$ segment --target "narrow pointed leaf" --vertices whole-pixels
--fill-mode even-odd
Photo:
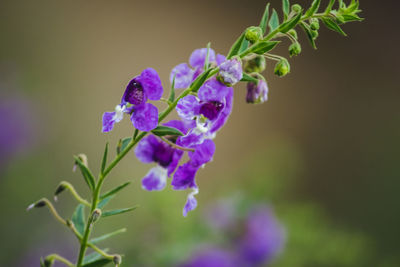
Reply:
[[[171,102],[173,102],[175,99],[175,85],[176,73],[173,78],[171,87],[169,99],[167,99]]]
[[[326,27],[341,34],[345,36],[347,36],[347,35],[340,27],[335,21],[329,18],[321,18],[322,22],[326,25]]]
[[[241,81],[246,82],[251,82],[258,83],[258,79],[254,77],[249,75],[249,74],[243,72],[243,76],[241,80]]]
[[[280,41],[262,41],[257,43],[250,48],[250,53],[253,53],[261,55],[273,49],[279,42]]]
[[[93,244],[95,244],[107,239],[115,235],[126,232],[126,228],[121,228],[123,229],[120,229],[116,231],[106,234],[96,238],[91,239],[89,242]]]
[[[126,137],[128,138],[120,139],[116,150],[117,150],[117,154],[120,154],[127,146],[131,141],[133,139],[130,137]]]
[[[210,68],[206,71],[205,71],[196,78],[195,81],[193,81],[190,87],[192,90],[192,92],[197,92],[201,86],[206,80],[208,77],[208,75],[213,69],[214,68]]]
[[[107,217],[116,215],[128,212],[136,209],[139,206],[135,206],[130,208],[116,209],[117,210],[106,211],[102,213],[102,217]]]
[[[290,9],[290,5],[289,0],[282,0],[282,9],[284,14],[284,18],[287,19]]]
[[[77,231],[78,231],[82,236],[85,230],[85,215],[84,206],[83,204],[79,204],[76,208],[74,212],[72,217],[72,221]]]
[[[232,46],[228,54],[227,59],[229,59],[238,54],[243,42],[244,40],[245,42],[245,32],[243,32],[240,36],[235,42]]]
[[[272,31],[276,29],[277,27],[278,29],[279,23],[279,18],[277,13],[275,9],[273,9],[271,17],[269,23],[270,31]]]
[[[116,195],[111,195],[109,196],[104,198],[98,203],[97,208],[101,209],[108,204],[108,202]]]
[[[270,4],[269,2],[266,6],[264,13],[259,26],[262,30],[263,31],[263,35],[265,35],[267,30],[267,26],[269,15],[269,8]]]
[[[109,145],[107,141],[105,148],[102,161],[101,168],[101,173],[105,173],[104,172],[106,166],[108,153],[108,145]]]
[[[86,255],[84,258],[83,263],[84,265],[87,264],[91,263],[100,259],[103,257],[102,255],[95,251],[91,253]],[[106,252],[110,249],[103,249],[104,252]]]
[[[305,16],[307,18],[315,14],[318,10],[321,0],[314,0],[312,3],[311,8],[306,11]]]
[[[281,24],[279,28],[280,32],[285,33],[287,32],[296,26],[299,21],[300,21],[302,14],[300,11],[297,15],[286,22],[282,24]]]
[[[40,261],[40,267],[46,267],[44,261],[44,260],[41,256]]]
[[[311,45],[315,50],[317,48],[315,42],[315,40],[313,38],[310,27],[309,25],[305,23],[301,23],[300,25],[306,34]]]
[[[93,191],[95,186],[95,180],[93,175],[87,166],[85,166],[80,158],[76,156],[74,156],[75,161],[77,165],[78,165],[85,180],[91,190]]]
[[[335,2],[335,0],[330,0],[330,1],[327,7],[324,12],[326,14],[328,14],[331,10]]]
[[[178,129],[171,127],[159,125],[154,129],[151,132],[155,135],[159,136],[172,135],[179,136],[183,136],[183,133],[178,130]]]
[[[209,42],[206,47],[207,49],[206,57],[205,59],[204,66],[204,70],[207,70],[209,67],[209,55],[210,47],[211,43]]]
[[[350,14],[346,15],[342,15],[345,22],[360,21],[364,20],[362,19],[364,18],[360,18],[358,15],[354,14]]]
[[[100,200],[105,199],[107,197],[114,195],[119,192],[119,191],[123,189],[131,183],[131,181],[129,181],[127,182],[122,184],[101,195],[100,198]]]
[[[114,260],[110,259],[108,259],[102,258],[104,259],[100,259],[90,263],[83,265],[81,266],[84,267],[99,267],[106,266],[107,264],[112,262]]]
[[[243,52],[249,47],[250,43],[248,40],[244,40],[241,47],[240,46],[239,54],[241,54]]]

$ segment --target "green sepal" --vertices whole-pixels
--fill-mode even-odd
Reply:
[[[95,187],[95,180],[93,175],[87,166],[84,165],[82,161],[78,156],[74,156],[75,162],[79,167],[84,178],[90,189],[93,191]]]
[[[326,27],[341,34],[345,36],[347,36],[347,35],[335,21],[329,18],[321,18],[322,22],[324,23]]]
[[[325,14],[329,14],[329,13],[332,9],[333,6],[335,2],[335,0],[330,0],[330,1],[327,7],[324,12]]]
[[[78,204],[73,214],[71,219],[77,231],[82,235],[84,234],[85,228],[85,213],[84,208],[85,208],[83,204]]]
[[[117,154],[120,154],[127,146],[131,141],[132,139],[131,137],[127,137],[123,139],[121,139],[119,140],[116,150],[117,150]]]
[[[360,18],[357,14],[345,14],[343,15],[342,15],[345,22],[360,21],[364,20],[362,19],[364,18]]]
[[[46,267],[44,261],[43,257],[41,257],[40,260],[40,267]]]
[[[168,100],[169,101],[172,103],[173,101],[174,103],[175,97],[175,83],[176,73],[173,77],[171,88],[170,93]]]
[[[176,128],[165,126],[160,125],[151,131],[154,135],[159,136],[172,135],[179,136],[183,136],[184,134]]]
[[[127,186],[132,182],[130,181],[127,182],[122,184],[101,195],[100,198],[100,200],[102,200],[110,196],[113,196],[114,195]]]
[[[235,42],[232,46],[228,54],[227,59],[229,59],[238,54],[242,45],[242,44],[245,39],[245,30]]]
[[[107,264],[112,262],[114,260],[110,259],[102,258],[104,259],[100,259],[90,263],[83,265],[81,266],[84,267],[101,267],[107,265]]]
[[[126,232],[127,229],[126,228],[122,228],[122,229],[117,230],[113,232],[106,234],[103,235],[92,239],[89,242],[89,243],[94,244],[98,243],[111,237],[118,234]]]
[[[314,38],[312,32],[312,31],[309,25],[303,22],[300,25],[305,32],[311,45],[314,49],[317,49]]]
[[[100,259],[103,257],[102,255],[95,251],[91,253],[86,255],[84,258],[82,265],[83,263],[83,265],[91,263]],[[104,252],[106,252],[110,249],[103,249]],[[93,243],[92,241],[91,243]]]
[[[265,8],[265,10],[261,20],[260,23],[259,27],[262,29],[264,36],[266,33],[267,29],[267,25],[269,17],[269,9],[270,3],[268,3]]]
[[[269,24],[268,23],[271,32],[276,29],[278,28],[279,24],[279,18],[277,13],[275,9],[273,9],[272,14],[270,19]]]
[[[249,52],[249,53],[253,53],[261,55],[273,49],[280,41],[262,41],[260,42],[259,42],[250,47]]]
[[[321,0],[314,0],[312,3],[311,7],[307,10],[305,14],[305,18],[308,18],[315,14],[317,12],[320,5]]]
[[[108,147],[109,145],[107,141],[105,148],[102,161],[101,166],[101,173],[105,173],[104,172],[106,166],[107,160],[108,151]]]
[[[109,196],[104,198],[98,203],[97,208],[100,209],[101,209],[108,204],[108,202],[116,195],[111,195]]]
[[[252,82],[258,84],[258,81],[260,81],[256,78],[244,72],[243,71],[243,76],[241,80],[239,81],[248,82]]]
[[[214,68],[209,68],[196,78],[195,81],[193,81],[190,87],[192,91],[193,92],[197,92],[203,83],[207,80],[208,76],[208,75],[213,69]]]
[[[285,33],[287,32],[296,26],[300,20],[302,16],[302,12],[299,12],[296,16],[284,23],[279,26],[279,31],[283,33]]]
[[[286,19],[287,19],[290,9],[290,5],[289,0],[282,0],[282,8],[285,20]]]
[[[250,43],[249,41],[245,39],[242,44],[239,50],[239,54],[241,54],[243,52],[249,47]]]
[[[139,207],[138,206],[134,206],[134,207],[119,209],[117,209],[109,211],[105,211],[102,213],[102,217],[107,217],[116,215],[124,213],[135,210],[135,209]]]

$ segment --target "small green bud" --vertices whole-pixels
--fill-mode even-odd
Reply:
[[[296,56],[300,54],[301,52],[301,46],[300,44],[296,42],[297,43],[292,43],[289,47],[289,52],[290,56]]]
[[[247,40],[252,43],[254,43],[261,39],[263,36],[262,29],[260,27],[254,26],[250,26],[252,27],[247,28],[245,35],[246,40]]]
[[[293,4],[291,8],[292,10],[292,11],[297,13],[301,12],[302,8],[301,7],[299,4],[294,4],[294,6]]]
[[[54,262],[54,258],[52,256],[51,258],[47,257],[47,259],[46,257],[44,261],[44,265],[45,267],[49,267],[53,266]]]
[[[296,30],[292,29],[289,31],[288,30],[288,34],[295,38],[296,39],[298,39],[298,36]]]
[[[290,72],[290,66],[289,62],[285,59],[281,59],[275,66],[274,72],[277,76],[282,77],[286,75]]]
[[[31,210],[33,208],[38,208],[43,207],[47,204],[46,203],[44,200],[40,200],[36,202],[31,204],[27,207],[27,211]]]
[[[114,255],[113,260],[113,261],[116,266],[119,266],[121,264],[122,260],[121,256],[119,255]]]
[[[314,41],[318,36],[319,35],[318,31],[314,30],[311,30],[311,34]]]
[[[266,61],[263,55],[257,55],[256,57],[252,59],[247,61],[244,68],[245,72],[250,73],[251,73],[255,72],[260,73],[264,71],[266,67]]]
[[[315,18],[312,18],[310,21],[310,28],[313,30],[319,30],[320,27],[319,20]]]
[[[91,225],[97,221],[101,216],[102,213],[100,209],[98,208],[96,208],[93,212],[91,216],[90,223]]]

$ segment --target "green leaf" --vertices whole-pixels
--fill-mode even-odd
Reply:
[[[202,84],[205,82],[208,77],[208,75],[213,69],[214,68],[210,68],[206,71],[205,71],[195,79],[196,80],[192,82],[191,86],[192,92],[197,92]]]
[[[297,15],[286,22],[280,25],[279,28],[280,32],[285,33],[289,31],[290,30],[295,27],[300,20],[302,16],[302,12],[299,12]]]
[[[40,267],[46,267],[44,261],[44,260],[41,256],[40,261]]]
[[[120,154],[127,146],[131,141],[132,139],[131,137],[127,137],[123,139],[120,139],[116,150],[117,150],[117,154]]]
[[[309,25],[303,22],[300,25],[305,32],[311,45],[314,49],[317,49],[314,38],[313,39],[313,35],[311,31],[312,31]]]
[[[78,165],[85,180],[91,190],[93,191],[95,187],[95,181],[94,177],[88,167],[84,165],[82,161],[78,156],[74,156],[75,161],[77,165]]]
[[[106,165],[107,161],[108,149],[108,145],[109,145],[107,141],[105,148],[102,161],[101,168],[101,173],[105,173],[104,172]]]
[[[327,7],[324,12],[326,14],[328,14],[331,10],[335,2],[335,0],[330,0],[330,1]]]
[[[248,82],[252,82],[257,84],[258,83],[258,79],[244,72],[243,71],[243,76],[241,80],[241,81]]]
[[[272,31],[278,28],[279,24],[279,18],[277,13],[275,9],[273,9],[271,17],[269,23],[270,31]]]
[[[90,263],[83,265],[81,266],[84,267],[101,267],[107,265],[107,264],[112,262],[114,260],[110,259],[102,258],[104,259],[100,259]]]
[[[170,102],[174,102],[175,98],[175,83],[176,73],[173,78],[171,87],[169,99],[168,99]]]
[[[96,238],[91,239],[89,242],[90,243],[95,244],[107,239],[115,235],[126,232],[126,228],[122,228],[122,229],[117,230],[113,232],[106,234]]]
[[[346,14],[342,15],[345,22],[358,21],[362,21],[363,19],[364,18],[360,18],[358,15],[354,14]]]
[[[97,208],[102,209],[106,204],[107,206],[108,202],[116,195],[111,195],[107,197],[106,197],[99,202],[97,206]]]
[[[91,253],[86,255],[84,258],[83,263],[83,265],[91,263],[98,260],[102,258],[102,255],[95,251]],[[104,252],[106,252],[110,249],[103,249]]]
[[[249,46],[250,42],[248,40],[244,40],[239,50],[239,54],[240,54],[246,50]]]
[[[289,0],[282,0],[282,9],[284,14],[284,18],[287,19],[290,9],[290,5]]]
[[[340,27],[335,21],[329,18],[321,18],[322,22],[326,25],[326,27],[341,34],[345,36],[347,36],[347,35]]]
[[[263,33],[264,36],[267,30],[267,24],[269,16],[269,9],[270,3],[268,3],[265,8],[265,9],[262,19],[261,19],[259,27],[262,29]]]
[[[106,211],[102,213],[102,217],[107,217],[116,215],[128,212],[136,209],[139,206],[134,206],[134,207],[119,209],[108,211]]]
[[[100,200],[101,200],[107,197],[114,195],[127,186],[132,182],[130,181],[127,182],[122,184],[105,193],[100,196]]]
[[[72,221],[77,231],[82,235],[84,234],[85,228],[85,215],[84,206],[83,204],[79,204],[76,208],[74,212],[72,217]]]
[[[241,46],[242,46],[243,41],[245,41],[245,32],[243,32],[240,36],[235,42],[230,49],[229,53],[228,54],[227,59],[229,59],[238,54]]]
[[[305,16],[307,18],[315,14],[318,10],[321,0],[314,0],[312,3],[311,8],[306,11]]]
[[[178,129],[171,127],[159,125],[154,129],[151,131],[154,135],[159,136],[172,135],[179,136],[183,136],[183,133],[178,130]]]
[[[258,42],[251,47],[249,51],[251,52],[249,53],[255,53],[261,55],[273,49],[280,41],[260,41],[262,42]]]
[[[204,66],[204,70],[207,70],[209,67],[209,55],[210,47],[211,43],[209,42],[206,47],[207,49],[206,57],[205,59]]]

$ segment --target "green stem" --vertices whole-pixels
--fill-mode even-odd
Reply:
[[[57,254],[51,254],[46,257],[46,260],[50,260],[51,261],[57,260],[57,261],[61,262],[70,267],[74,267],[74,264],[69,261],[66,259]]]

